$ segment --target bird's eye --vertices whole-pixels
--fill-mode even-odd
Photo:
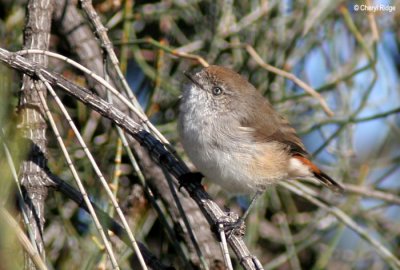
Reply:
[[[214,96],[218,96],[222,94],[223,92],[222,88],[218,87],[214,87],[213,89],[212,87],[212,93]]]

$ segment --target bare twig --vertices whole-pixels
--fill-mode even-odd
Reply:
[[[343,5],[342,5],[339,10],[343,16],[344,20],[347,25],[349,29],[353,34],[355,38],[365,52],[370,62],[374,62],[374,59],[373,54],[364,39],[361,33],[356,26],[352,18],[348,9]]]
[[[280,182],[280,185],[286,188],[304,198],[324,210],[333,215],[374,247],[377,253],[394,269],[400,269],[400,260],[382,244],[371,236],[367,231],[354,222],[349,216],[339,209],[333,206],[329,206],[323,202],[314,197],[313,192],[312,192],[302,184],[295,182],[290,183],[286,182]]]
[[[375,190],[365,186],[361,186],[349,184],[343,184],[345,192],[351,194],[355,194],[367,197],[375,198],[389,203],[396,204],[400,204],[400,197],[392,193]]]
[[[184,223],[187,230],[192,243],[194,247],[196,253],[200,260],[202,267],[206,270],[210,269],[209,268],[201,251],[198,240],[197,240],[195,235],[193,232],[192,227],[186,215],[182,206],[182,204],[177,194],[173,181],[170,176],[170,175],[166,174],[167,181],[178,210],[179,211]]]
[[[256,8],[250,13],[245,16],[238,22],[234,24],[227,27],[221,34],[222,37],[227,37],[231,35],[235,34],[244,29],[258,20],[264,16],[265,16],[268,11],[269,3],[271,1],[264,1],[264,2],[261,6]]]
[[[232,262],[230,257],[229,252],[227,245],[226,237],[224,232],[224,228],[223,224],[220,224],[219,227],[219,234],[221,239],[220,243],[221,247],[222,252],[223,250],[223,255],[225,263],[226,266],[228,270],[232,270],[233,269]]]
[[[101,20],[94,8],[91,0],[80,0],[83,9],[87,16],[90,22],[93,26],[98,37],[99,37],[103,47],[110,58],[113,67],[117,73],[118,78],[121,82],[127,95],[131,100],[133,104],[136,108],[140,109],[140,106],[137,100],[133,95],[131,90],[119,66],[119,61],[113,49],[112,43],[108,37],[107,32],[107,28],[105,28],[101,22]]]
[[[172,55],[182,58],[193,60],[197,62],[203,66],[204,67],[208,67],[209,63],[202,57],[198,55],[188,53],[183,51],[186,48],[172,48],[166,45],[151,38],[147,38],[143,39],[137,39],[133,41],[127,42],[115,42],[116,45],[138,44],[145,43],[145,44],[149,44],[155,47],[163,50]]]
[[[11,53],[4,49],[0,49],[0,61],[6,63],[11,67],[30,76],[36,76],[40,73],[45,81],[52,85],[57,87],[76,98],[105,117],[109,119],[122,128],[139,142],[148,150],[152,158],[161,166],[178,179],[183,175],[189,172],[186,165],[180,162],[167,150],[166,146],[156,139],[149,133],[142,129],[141,125],[137,123],[107,102],[85,89],[70,82],[61,76],[35,65],[18,55]],[[195,201],[207,219],[210,225],[215,228],[221,219],[234,222],[236,219],[222,211],[219,207],[209,196],[200,185],[193,183],[182,183],[191,196]],[[251,254],[244,242],[242,236],[233,234],[228,238],[228,242],[238,258],[242,266],[246,269],[263,269],[257,258]]]
[[[110,257],[111,263],[114,269],[119,269],[119,267],[113,251],[111,243],[108,239],[106,234],[96,214],[89,198],[81,181],[76,169],[61,137],[54,120],[48,107],[45,99],[42,93],[39,91],[39,96],[43,107],[57,140],[72,174],[82,194],[87,207],[88,208],[96,227],[102,239],[105,246],[107,252]],[[48,82],[44,79],[40,73],[37,76],[41,77],[42,82],[46,85],[49,90],[51,88]]]
[[[41,270],[46,270],[48,269],[46,265],[43,261],[40,255],[37,250],[32,244],[26,236],[23,231],[18,224],[18,222],[14,220],[14,218],[2,207],[0,207],[0,215],[5,222],[9,225],[9,227],[13,229],[21,245],[23,246],[24,250],[28,255],[36,267]]]
[[[278,223],[279,223],[283,238],[286,246],[287,254],[292,256],[288,256],[291,267],[294,270],[300,270],[301,268],[299,260],[297,254],[296,248],[293,242],[293,238],[287,220],[286,215],[282,213],[281,213],[276,216]]]
[[[302,88],[309,94],[319,101],[320,104],[323,109],[326,113],[327,115],[331,116],[335,115],[334,114],[326,102],[321,95],[317,92],[310,86],[301,80],[296,76],[293,74],[283,70],[279,69],[268,64],[264,62],[257,52],[255,51],[253,47],[249,45],[245,45],[246,50],[257,63],[259,65],[263,68],[270,72],[272,72],[283,77],[288,79],[292,81],[300,87]]]
[[[118,78],[121,82],[123,86],[126,95],[131,99],[132,103],[137,110],[135,110],[135,113],[139,114],[145,119],[143,123],[147,127],[154,133],[156,137],[160,139],[164,144],[169,145],[168,141],[166,139],[149,121],[147,117],[144,113],[141,107],[136,98],[133,94],[133,92],[126,80],[119,66],[119,62],[117,57],[113,49],[113,46],[107,34],[107,30],[101,22],[100,18],[94,8],[91,0],[81,0],[82,7],[95,29],[96,32],[101,42],[103,47],[110,58],[113,67],[117,74]]]
[[[168,223],[163,212],[155,199],[153,194],[151,190],[147,184],[146,185],[146,180],[144,175],[128,143],[127,137],[124,132],[121,128],[117,126],[117,131],[124,147],[128,155],[130,161],[142,185],[145,192],[146,196],[150,202],[153,208],[157,213],[161,223],[166,231],[169,238],[179,257],[182,261],[184,265],[189,267],[189,262],[187,261],[183,251],[181,247],[177,241],[174,233],[171,227]]]
[[[370,116],[367,116],[356,118],[356,114],[353,114],[345,118],[340,118],[342,119],[336,118],[330,119],[323,121],[322,121],[317,124],[312,126],[309,130],[300,132],[303,133],[308,133],[314,130],[316,130],[326,125],[331,124],[345,125],[352,124],[360,123],[369,121],[381,118],[383,118],[400,113],[400,107],[386,111],[386,112],[377,113]]]
[[[117,222],[98,206],[95,203],[91,202],[96,213],[103,227],[104,227],[111,231],[123,241],[126,245],[130,245],[130,240],[127,233],[121,225]],[[79,205],[83,209],[90,214],[90,212],[85,201],[84,195],[64,181],[60,178],[54,175],[49,172],[48,176],[55,184],[55,188],[70,199]],[[164,265],[148,250],[144,244],[138,242],[138,244],[146,262],[150,268],[156,270],[173,269]]]
[[[45,83],[48,90],[55,100],[67,121],[74,132],[78,140],[91,164],[98,178],[106,191],[107,195],[110,199],[118,215],[121,220],[124,227],[128,234],[132,246],[135,251],[141,265],[142,269],[147,269],[147,267],[132,232],[129,227],[128,223],[113,193],[103,175],[100,169],[95,161],[93,156],[86,145],[81,135],[68,113],[65,107],[62,102],[55,93],[51,86],[44,79],[41,74],[38,74],[40,79]],[[51,113],[47,109],[46,113],[51,117]],[[40,96],[42,101],[45,105],[44,97]]]
[[[369,24],[370,24],[372,34],[373,38],[374,43],[375,42],[379,41],[379,32],[375,17],[375,13],[373,12],[367,12]],[[371,0],[367,0],[365,1],[367,6],[373,6],[373,4]]]

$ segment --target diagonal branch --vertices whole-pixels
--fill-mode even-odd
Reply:
[[[68,94],[73,96],[91,108],[112,121],[126,132],[137,140],[149,153],[153,160],[165,169],[177,179],[183,175],[189,173],[187,166],[178,160],[160,141],[155,138],[148,132],[142,129],[142,126],[134,121],[111,104],[93,94],[88,90],[72,83],[60,75],[49,71],[39,66],[34,64],[22,57],[8,51],[0,48],[0,61],[6,63],[11,67],[32,77],[38,77],[38,73],[53,86],[56,86]],[[227,214],[213,201],[200,184],[192,183],[182,183],[192,198],[197,204],[207,219],[212,228],[217,228],[217,225],[221,220],[234,221],[238,218]],[[231,234],[228,238],[228,242],[242,265],[246,269],[262,269],[258,259],[251,254],[243,240],[242,235]]]
[[[24,250],[28,255],[32,261],[35,267],[40,270],[46,270],[48,269],[46,265],[43,261],[40,255],[37,250],[26,236],[24,232],[20,227],[18,223],[8,211],[2,207],[0,207],[0,216],[2,220],[4,220],[7,225],[13,229],[16,235],[18,240],[23,247]]]
[[[257,63],[259,65],[263,68],[268,71],[279,75],[290,80],[291,80],[300,87],[304,89],[307,93],[317,99],[323,109],[328,116],[333,116],[334,114],[323,97],[310,86],[293,74],[284,70],[279,69],[264,62],[260,56],[251,45],[245,45],[245,47],[247,51],[250,55]]]
[[[94,203],[92,201],[92,205],[103,227],[107,228],[120,238],[127,246],[131,245],[131,242],[129,236],[124,228],[104,211]],[[55,189],[59,191],[79,205],[84,210],[89,213],[84,197],[80,192],[63,180],[56,176],[48,172],[48,176],[55,184]],[[165,269],[170,269],[170,268],[162,264],[155,255],[151,253],[143,243],[137,242],[139,246],[141,252],[147,264],[150,269],[160,270]]]
[[[353,220],[341,210],[335,207],[331,207],[314,197],[313,192],[308,189],[302,185],[295,182],[291,183],[285,182],[281,182],[280,185],[286,188],[296,194],[302,197],[333,215],[339,220],[345,224],[351,229],[368,242],[371,246],[375,247],[375,249],[380,256],[387,262],[391,265],[392,269],[400,269],[400,260],[387,249],[384,245],[374,238],[363,228],[355,223],[355,221]]]

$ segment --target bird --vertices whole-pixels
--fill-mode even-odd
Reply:
[[[324,172],[313,162],[303,143],[295,130],[285,118],[275,111],[269,101],[245,78],[233,70],[222,66],[210,65],[195,73],[184,72],[188,80],[184,87],[179,109],[178,130],[183,148],[194,165],[206,178],[219,185],[226,192],[233,195],[246,194],[254,194],[249,206],[241,220],[245,219],[257,198],[270,186],[285,180],[298,179],[315,179],[334,191],[341,192],[343,187]]]

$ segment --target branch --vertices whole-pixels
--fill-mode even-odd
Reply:
[[[155,40],[152,38],[145,38],[143,39],[135,39],[134,41],[130,42],[115,42],[116,45],[140,44],[142,43],[149,44],[155,47],[165,51],[170,54],[178,57],[192,60],[196,61],[204,67],[208,67],[209,63],[202,57],[198,55],[192,54],[182,51],[182,49],[176,48],[172,48]]]
[[[4,49],[0,48],[0,61],[6,63],[11,67],[32,77],[38,77],[38,73],[53,86],[56,86],[68,94],[76,98],[120,127],[138,141],[143,147],[147,149],[152,159],[176,178],[179,179],[183,175],[189,173],[186,165],[176,159],[162,143],[142,128],[142,126],[134,121],[111,104],[93,94],[88,90],[72,83],[60,75],[49,71],[40,66],[36,65],[22,57],[8,51]],[[182,184],[199,207],[207,219],[212,228],[217,228],[217,224],[222,220],[234,222],[238,218],[227,214],[213,201],[200,184],[182,182]],[[238,258],[241,265],[246,269],[262,269],[261,265],[258,259],[250,253],[243,240],[242,235],[230,234],[228,238],[228,242]]]
[[[390,193],[376,190],[368,188],[368,187],[361,186],[349,184],[342,184],[344,185],[344,189],[346,193],[355,194],[367,197],[369,197],[381,200],[390,203],[396,204],[400,204],[400,197],[395,195],[395,194]]]
[[[40,255],[37,250],[26,236],[24,232],[20,227],[18,223],[7,210],[2,207],[0,207],[0,215],[7,225],[14,230],[15,233],[20,243],[23,247],[24,250],[32,261],[35,266],[40,270],[46,270],[48,269],[46,265],[43,261]]]
[[[126,245],[130,246],[131,242],[129,236],[124,228],[104,211],[94,203],[92,201],[91,203],[103,227],[111,231],[123,241]],[[82,194],[63,180],[56,176],[52,174],[48,174],[49,178],[55,183],[55,188],[70,199],[79,205],[79,207],[83,209],[89,214],[89,211],[85,202]],[[164,265],[160,262],[156,256],[151,253],[143,243],[137,242],[139,246],[140,250],[147,265],[152,269],[172,269]]]
[[[390,110],[385,112],[379,113],[369,116],[364,117],[356,118],[352,114],[350,117],[338,119],[331,119],[324,121],[321,122],[313,126],[312,126],[310,130],[303,133],[307,133],[320,128],[325,125],[332,124],[344,125],[347,124],[353,124],[365,122],[381,118],[384,118],[391,115],[396,115],[394,114],[400,113],[400,107]]]
[[[387,263],[391,265],[392,269],[400,269],[400,260],[396,257],[380,242],[371,236],[365,229],[360,226],[352,219],[340,209],[335,207],[332,207],[328,205],[314,197],[313,192],[299,183],[293,182],[294,183],[283,182],[278,183],[284,187],[296,194],[309,201],[314,204],[320,208],[326,210],[330,214],[334,216],[339,220],[346,225],[355,232],[362,238],[370,244],[374,249]]]
[[[48,188],[51,184],[47,180],[44,173],[44,168],[46,165],[47,142],[46,133],[47,125],[42,113],[42,108],[37,94],[39,90],[46,95],[46,89],[42,83],[38,83],[30,77],[23,75],[21,91],[19,98],[18,109],[18,113],[21,120],[18,126],[23,138],[33,142],[37,147],[39,151],[31,148],[25,160],[21,163],[19,171],[19,179],[22,189],[24,202],[29,221],[27,225],[31,227],[33,233],[35,244],[43,261],[45,261],[45,250],[43,236],[43,230],[45,222],[45,199],[47,198]],[[49,0],[30,0],[27,5],[25,26],[24,33],[24,48],[29,49],[40,49],[47,50],[49,46],[51,25],[51,21],[53,10],[53,1]],[[28,58],[46,67],[48,62],[46,55],[33,55]],[[36,269],[34,262],[27,255],[24,269]]]
[[[185,193],[178,194],[180,200],[185,212],[185,216],[181,216],[173,199],[163,172],[151,159],[148,155],[146,151],[141,149],[140,145],[130,137],[125,136],[121,130],[117,130],[130,159],[133,167],[138,168],[134,157],[129,145],[135,150],[135,154],[139,157],[138,161],[143,169],[143,184],[145,178],[148,184],[157,191],[169,213],[175,227],[174,231],[180,233],[179,235],[188,248],[190,260],[193,265],[199,265],[199,261],[198,256],[194,252],[196,244],[191,242],[189,235],[189,229],[185,228],[184,220],[186,215],[188,220],[196,220],[196,226],[191,227],[202,246],[202,253],[211,269],[221,262],[222,254],[218,244],[211,233],[204,229],[208,227],[208,223],[193,200]],[[105,68],[103,56],[99,41],[89,27],[82,16],[82,12],[78,9],[75,2],[67,0],[56,0],[55,16],[59,27],[57,27],[62,39],[67,41],[73,53],[77,55],[79,62],[88,69],[91,73],[84,73],[90,85],[93,85],[98,95],[105,99],[107,95],[107,88],[93,78],[91,74],[97,74],[102,75],[105,71],[112,79],[114,74],[108,74],[111,70]],[[154,198],[150,195],[149,188],[143,185],[147,198],[157,213],[161,221],[169,236],[170,241],[174,247],[178,258],[185,259],[182,252],[178,252],[181,248],[177,242],[176,234],[172,232],[169,225],[165,222],[163,224],[163,214]],[[183,48],[168,48],[176,51],[180,53],[185,53],[190,56],[189,52],[204,45],[202,41],[198,41],[187,45]],[[129,108],[119,99],[114,98],[112,102],[118,108],[125,113],[129,114]],[[115,79],[109,83],[115,88],[120,89],[121,87],[115,87],[112,82],[119,82]],[[134,114],[130,115],[136,120]],[[166,81],[162,82],[165,87]]]
[[[257,63],[259,65],[263,68],[270,72],[274,73],[288,79],[292,81],[300,87],[302,88],[309,94],[319,101],[319,102],[321,106],[328,116],[333,116],[334,114],[326,102],[321,95],[310,86],[301,80],[296,76],[293,74],[283,70],[279,69],[264,62],[257,52],[255,51],[253,47],[249,45],[245,45],[245,47],[247,51],[250,55]]]

